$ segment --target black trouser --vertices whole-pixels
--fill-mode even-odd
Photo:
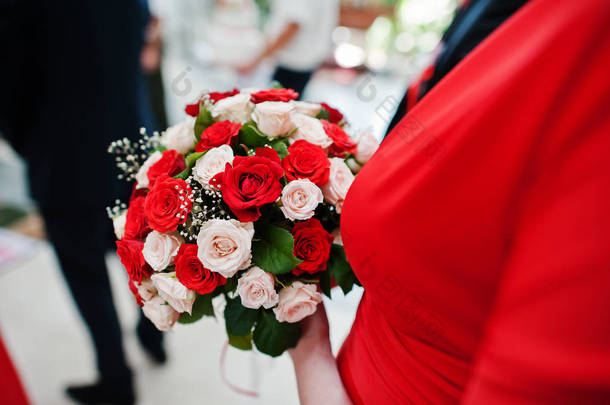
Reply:
[[[82,216],[75,215],[72,219],[43,209],[49,240],[54,245],[61,269],[80,314],[85,322],[95,348],[96,363],[102,382],[112,384],[118,389],[126,384],[131,384],[131,372],[127,363],[123,347],[121,329],[114,303],[108,274],[105,262],[106,243],[103,244],[106,228],[99,218],[92,218],[87,224]],[[162,335],[149,321],[140,314],[140,322],[138,327],[147,340],[161,343]],[[82,224],[81,229],[67,230],[74,221]]]
[[[303,92],[313,73],[312,71],[298,71],[292,70],[278,66],[275,71],[272,79],[278,82],[284,87],[293,89],[300,94],[299,100],[302,96]]]

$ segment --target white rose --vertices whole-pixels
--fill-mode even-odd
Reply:
[[[332,139],[325,133],[322,123],[318,119],[299,113],[292,113],[291,118],[296,130],[290,140],[291,144],[298,140],[303,139],[313,144],[326,148],[333,143]]]
[[[148,169],[156,163],[162,158],[162,154],[160,151],[156,151],[150,155],[142,165],[136,175],[135,178],[137,182],[136,188],[139,189],[144,188],[148,188],[149,184],[148,173]]]
[[[299,113],[313,117],[316,117],[319,113],[321,109],[321,105],[316,103],[307,102],[301,101],[292,101],[294,108],[295,112]]]
[[[230,278],[239,270],[247,268],[250,264],[251,260],[251,249],[252,239],[254,235],[254,225],[250,222],[246,223],[242,223],[236,220],[213,219],[205,222],[201,227],[197,238],[198,252],[197,256],[205,267],[214,272],[220,273],[224,278]]]
[[[234,156],[233,152],[230,146],[226,145],[222,145],[218,147],[210,149],[200,158],[196,162],[192,172],[194,178],[203,186],[208,189],[210,188],[209,181],[218,173],[224,172],[226,163],[232,164]]]
[[[180,314],[169,305],[160,296],[156,296],[145,302],[142,308],[144,314],[160,331],[167,331],[173,326],[180,316]]]
[[[279,294],[279,303],[277,307],[273,309],[278,321],[283,322],[296,323],[316,312],[317,306],[322,300],[322,295],[316,291],[316,285],[312,284],[305,284],[296,280],[291,286],[282,289]]]
[[[319,187],[313,183],[308,179],[300,179],[289,182],[282,191],[281,199],[282,205],[281,210],[287,219],[294,220],[305,220],[312,217],[316,208],[323,200],[323,194]]]
[[[337,213],[341,213],[344,200],[351,185],[355,178],[349,167],[345,164],[342,158],[335,158],[330,159],[331,164],[330,169],[330,174],[328,183],[322,187],[323,194],[326,201],[335,206]]]
[[[368,131],[364,131],[360,136],[358,141],[357,150],[355,154],[355,157],[358,163],[363,164],[369,161],[370,159],[379,147],[379,143],[372,133]]]
[[[169,233],[163,233],[153,230],[147,236],[144,245],[142,253],[147,263],[156,271],[161,271],[163,270],[173,263],[174,259],[177,254],[181,244],[183,243],[183,239],[175,234]]]
[[[253,103],[250,102],[250,94],[239,93],[233,96],[227,97],[216,102],[210,109],[211,115],[218,121],[229,120],[235,122],[244,123],[249,121],[254,107]]]
[[[250,269],[240,277],[238,281],[237,292],[241,299],[241,303],[245,308],[257,309],[262,306],[267,309],[271,308],[278,303],[279,297],[274,288],[274,276],[255,266]]]
[[[257,125],[260,131],[270,138],[276,138],[276,137],[288,134],[294,127],[291,118],[291,112],[293,111],[293,107],[292,103],[267,101],[256,105],[252,114],[252,119]]]
[[[138,293],[144,301],[148,301],[158,294],[157,290],[150,278],[145,278],[141,282],[137,287]]]
[[[161,138],[160,143],[168,149],[172,149],[177,151],[182,154],[186,154],[194,148],[196,140],[194,132],[194,127],[196,118],[188,116],[184,121],[166,129]]]
[[[121,214],[117,216],[112,219],[114,232],[117,239],[117,240],[121,240],[123,237],[125,232],[126,216],[127,212],[126,210],[121,213]]]
[[[179,282],[175,275],[175,271],[171,273],[157,273],[152,275],[151,279],[158,292],[158,295],[166,301],[173,309],[179,313],[187,312],[187,313],[191,314],[193,304],[196,298],[196,294],[194,291],[187,288]]]

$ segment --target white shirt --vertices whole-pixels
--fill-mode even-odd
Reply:
[[[331,35],[338,22],[340,5],[339,0],[272,0],[270,15],[266,30],[269,41],[275,41],[289,23],[297,23],[299,28],[296,34],[289,43],[276,54],[277,61],[280,66],[297,71],[310,71],[316,69],[327,57],[331,49]]]

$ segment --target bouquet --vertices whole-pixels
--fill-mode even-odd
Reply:
[[[245,351],[254,345],[263,353],[275,356],[296,345],[301,333],[299,322],[315,312],[323,293],[330,297],[330,287],[336,284],[347,294],[358,281],[345,257],[338,229],[343,202],[356,173],[378,147],[374,137],[365,132],[356,143],[345,131],[345,121],[339,111],[325,104],[295,101],[299,94],[289,89],[276,88],[262,91],[209,92],[185,109],[187,119],[161,133],[148,134],[144,128],[137,143],[124,139],[113,142],[109,148],[122,172],[118,178],[136,182],[128,204],[119,202],[108,210],[117,238],[117,253],[129,277],[129,286],[145,315],[161,330],[168,330],[176,323],[191,323],[215,313],[212,300],[217,297],[225,297],[224,315],[229,344]]]

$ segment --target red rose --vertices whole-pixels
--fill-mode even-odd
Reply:
[[[117,253],[121,262],[125,268],[130,280],[141,282],[143,277],[149,277],[152,273],[152,269],[146,262],[142,253],[144,242],[135,240],[124,240],[116,241],[117,249]]]
[[[320,120],[323,126],[325,133],[333,140],[333,144],[328,149],[329,156],[340,157],[345,157],[347,152],[354,154],[357,149],[357,145],[343,129],[337,125],[326,120]]]
[[[144,212],[144,206],[146,198],[145,196],[139,196],[132,199],[129,205],[126,216],[125,231],[123,239],[134,239],[143,240],[151,230],[146,219]]]
[[[187,104],[184,109],[185,113],[193,117],[197,117],[199,113],[200,105],[200,101],[196,101],[198,102],[191,104]]]
[[[287,179],[290,181],[297,179],[308,179],[317,185],[322,186],[328,182],[330,171],[330,162],[323,148],[320,146],[312,144],[305,140],[296,140],[288,149],[289,154],[283,159],[282,163]]]
[[[230,145],[232,141],[238,134],[242,124],[232,122],[228,120],[212,124],[202,132],[201,137],[195,148],[196,152],[203,152],[215,147],[221,146],[222,144]]]
[[[137,305],[142,307],[144,303],[142,298],[139,293],[137,286],[136,286],[134,281],[130,279],[128,282],[128,285],[131,292],[136,300]]]
[[[212,92],[208,93],[209,96],[212,101],[216,102],[220,100],[228,97],[233,96],[239,93],[239,89],[235,88],[233,90],[225,92]]]
[[[149,225],[153,229],[159,232],[168,232],[176,230],[178,224],[186,222],[186,216],[190,211],[192,207],[191,190],[187,183],[181,179],[177,179],[167,176],[161,176],[156,182],[154,186],[147,195],[145,200],[144,209],[145,215]]]
[[[292,273],[297,276],[306,273],[313,274],[319,271],[326,270],[327,262],[330,255],[330,251],[334,237],[324,229],[318,219],[312,218],[307,221],[296,223],[292,229],[292,233],[294,237],[294,246],[293,255],[304,261],[293,269]]]
[[[184,170],[186,166],[183,156],[175,150],[167,150],[163,151],[161,159],[151,166],[147,173],[150,188],[154,187],[155,182],[159,177],[164,175],[171,176],[178,174]]]
[[[174,262],[177,279],[186,287],[200,294],[206,294],[215,290],[217,286],[226,284],[227,279],[218,273],[209,271],[211,270],[205,268],[197,256],[198,246],[195,244],[182,244],[176,257]]]
[[[333,123],[338,124],[343,120],[343,114],[338,110],[332,107],[325,103],[320,103],[320,104],[329,114],[329,121]]]
[[[285,89],[272,89],[259,91],[255,93],[251,94],[251,102],[255,104],[267,101],[274,101],[287,102],[298,98],[299,94],[292,89]]]
[[[226,203],[241,222],[248,222],[255,221],[261,216],[260,209],[263,205],[275,202],[280,195],[283,187],[280,182],[283,172],[277,152],[270,147],[256,149],[256,155],[246,157],[238,156],[234,157],[233,166],[227,164],[224,172],[218,174],[210,181],[222,191],[223,198]]]

